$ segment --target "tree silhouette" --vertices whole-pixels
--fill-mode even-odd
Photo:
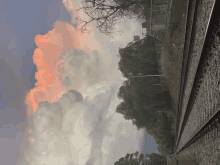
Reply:
[[[159,74],[158,68],[158,64],[156,51],[156,47],[154,43],[154,38],[150,36],[147,37],[139,40],[135,40],[127,44],[128,45],[124,48],[119,48],[119,54],[120,60],[118,65],[119,69],[124,77],[129,78],[132,76],[142,75],[155,74]]]
[[[121,22],[121,21],[124,17],[142,19],[144,18],[144,12],[146,11],[146,7],[149,8],[151,0],[100,0],[90,1],[92,0],[87,0],[83,2],[82,1],[82,6],[77,9],[77,11],[82,10],[86,13],[85,14],[89,17],[89,20],[83,20],[77,16],[77,20],[83,25],[80,28],[81,32],[86,32],[88,31],[87,26],[89,23],[95,21],[97,27],[100,31],[100,32],[104,33],[108,35],[115,33],[119,33],[123,32],[113,27],[117,24]]]
[[[167,161],[166,160],[166,156],[159,154],[155,153],[147,154],[144,155],[143,153],[139,155],[138,151],[134,152],[136,153],[129,154],[129,153],[124,157],[120,158],[116,163],[115,161],[115,165],[142,165],[145,163],[143,162],[148,162],[149,165],[166,165]],[[129,158],[130,155],[130,160]]]
[[[170,117],[175,116],[174,111],[171,105],[171,99],[168,91],[156,90],[152,84],[161,84],[160,78],[155,76],[153,77],[132,78],[131,76],[143,75],[147,75],[158,74],[157,58],[156,51],[154,45],[154,39],[148,35],[145,39],[141,39],[135,36],[133,41],[129,42],[125,48],[119,48],[119,54],[120,60],[118,65],[120,70],[125,78],[128,78],[119,89],[118,94],[118,98],[123,100],[117,107],[116,112],[122,114],[126,120],[132,120],[133,125],[137,127],[138,130],[144,128],[155,140],[160,149],[162,154],[170,154],[173,152],[173,148],[175,137],[172,131],[172,126],[175,120]],[[135,163],[136,159],[132,162]]]

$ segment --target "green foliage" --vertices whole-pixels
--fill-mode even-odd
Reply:
[[[140,156],[138,151],[134,152],[136,153],[129,154],[129,153],[125,155],[127,156],[120,158],[116,163],[115,161],[115,165],[139,165],[141,162],[142,161],[145,159],[144,154],[140,154]]]
[[[166,156],[160,154],[154,153],[150,153],[152,154],[148,154],[149,160],[149,164],[156,165],[166,165],[167,163],[167,161]]]
[[[171,105],[171,99],[169,93],[161,91],[156,91],[152,84],[161,83],[159,77],[155,77],[129,78],[132,76],[143,75],[147,75],[158,74],[157,59],[156,50],[154,44],[153,38],[149,36],[146,38],[129,42],[126,48],[120,48],[119,53],[121,58],[119,62],[119,68],[124,76],[130,80],[125,80],[123,84],[120,88],[118,93],[118,97],[123,100],[117,107],[116,112],[122,114],[126,120],[132,120],[133,124],[139,129],[144,128],[152,136],[153,136],[160,149],[163,154],[169,154],[173,152],[174,139],[173,128],[172,129],[174,121],[173,116],[173,109]],[[153,69],[149,69],[154,65]]]
[[[147,154],[144,155],[143,153],[141,154],[140,155],[138,151],[137,152],[130,154],[129,153],[124,157],[120,158],[117,162],[113,163],[116,165],[141,165],[139,164],[143,165],[145,160],[150,165],[166,165],[167,159],[166,161],[166,156],[159,154],[155,153]],[[130,155],[130,160],[129,158]]]
[[[158,30],[157,33],[157,38],[158,36],[157,42],[160,44],[165,44],[166,40],[165,39],[165,29],[163,30]]]
[[[156,48],[154,42],[154,38],[149,36],[143,39],[133,42],[128,43],[127,47],[119,49],[119,54],[121,58],[119,62],[119,68],[121,71],[124,77],[129,78],[130,76],[139,75],[144,74],[142,75],[151,74],[158,74],[158,70]]]
[[[121,85],[118,93],[118,97],[124,100],[117,107],[116,112],[122,114],[126,120],[132,120],[133,124],[136,125],[137,129],[146,128],[149,132],[149,134],[153,136],[155,140],[162,150],[169,154],[172,153],[172,149],[174,144],[174,136],[172,127],[173,121],[170,117],[167,116],[167,112],[172,111],[172,107],[169,103],[168,97],[163,93],[155,93],[152,89],[148,87],[152,84],[144,81],[144,79],[138,80],[134,79],[129,86],[126,80],[122,87]],[[162,117],[160,114],[162,111]]]
[[[167,118],[167,115],[164,113],[162,116],[162,123],[160,124],[156,124],[153,129],[148,129],[148,134],[152,135],[153,136],[161,151],[164,155],[171,154],[173,153],[173,149],[175,138],[174,134],[172,132],[172,121]]]

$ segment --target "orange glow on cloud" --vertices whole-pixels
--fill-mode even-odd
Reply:
[[[34,143],[34,139],[32,138],[29,139],[32,144]]]
[[[65,53],[66,50],[70,48],[83,49],[86,53],[90,53],[92,49],[99,49],[96,44],[94,39],[94,35],[90,35],[87,33],[82,34],[71,25],[68,23],[60,22],[56,22],[53,29],[44,35],[36,35],[35,42],[38,48],[35,49],[33,57],[33,61],[36,66],[38,71],[34,74],[37,81],[35,85],[36,87],[29,92],[26,99],[26,102],[28,106],[28,113],[29,117],[33,112],[36,112],[39,103],[44,101],[53,102],[57,101],[61,98],[62,94],[67,93],[62,87],[63,80],[62,79],[62,73],[64,72],[64,68],[60,67],[63,63],[62,59],[60,57],[61,53]],[[63,0],[64,6],[67,1],[69,2],[68,10],[75,10],[73,3],[68,0]],[[76,89],[82,92],[87,90],[82,90]]]

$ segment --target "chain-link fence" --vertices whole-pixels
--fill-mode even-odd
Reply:
[[[146,23],[145,21],[142,25],[143,28],[147,28],[148,35],[153,35],[154,32],[159,30],[163,30],[163,29],[167,28],[169,20],[171,4],[172,4],[172,0],[151,0],[150,17],[151,18],[146,18]]]
[[[158,67],[159,73],[160,75],[164,75],[164,76],[160,76],[160,81],[162,89],[162,91],[168,93],[169,91],[169,85],[166,77],[165,77],[163,69],[162,64],[162,54],[164,50],[164,44],[159,44],[156,38],[156,36],[154,36],[156,49],[157,51],[157,55]],[[164,60],[163,62],[165,62]]]

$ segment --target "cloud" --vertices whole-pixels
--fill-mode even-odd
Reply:
[[[123,79],[117,66],[111,66],[112,60],[111,54],[108,47],[109,39],[105,38],[101,35],[95,37],[94,31],[90,35],[79,33],[72,25],[62,22],[56,22],[53,29],[45,35],[36,35],[35,42],[38,48],[35,50],[33,58],[38,70],[35,76],[37,80],[36,87],[28,93],[27,102],[29,105],[29,115],[31,115],[31,120],[28,125],[33,131],[29,135],[30,146],[26,153],[25,161],[29,164],[58,164],[62,165],[83,164],[112,164],[127,153],[136,152],[139,148],[140,143],[139,141],[143,131],[138,131],[131,121],[125,121],[122,115],[115,113],[116,106],[121,102],[117,97],[117,91],[119,86],[121,86]],[[69,1],[65,0],[63,2],[69,3],[67,9],[74,9],[74,5]]]
[[[63,72],[63,67],[61,67],[63,63],[62,57],[60,55],[67,52],[68,55],[63,55],[63,57],[69,56],[67,58],[72,58],[68,53],[70,48],[80,49],[86,53],[91,53],[91,49],[95,49],[97,48],[92,36],[88,36],[88,34],[81,34],[77,31],[76,31],[74,27],[68,23],[60,22],[56,22],[53,29],[45,35],[37,35],[35,38],[35,42],[38,47],[34,50],[33,60],[38,70],[35,75],[37,82],[35,85],[36,87],[30,91],[27,97],[28,111],[29,116],[34,112],[35,112],[40,102],[45,101],[53,102],[59,100],[62,95],[67,91],[62,88],[63,81],[62,76]],[[68,86],[68,77],[65,81],[65,86]],[[70,65],[71,67],[71,63],[64,63]]]
[[[62,56],[59,56],[63,59],[63,63],[64,73],[62,74],[63,82],[63,88],[67,91],[71,89],[77,89],[77,87],[82,87],[84,84],[84,91],[81,92],[86,92],[86,87],[90,86],[97,83],[101,81],[102,75],[102,68],[100,59],[98,51],[92,51],[92,53],[88,54],[81,50],[72,48],[65,51],[67,52],[60,55]]]
[[[86,97],[83,101],[81,94],[76,91],[70,90],[67,94],[63,95],[59,102],[54,103],[44,102],[39,104],[39,108],[33,115],[33,130],[36,135],[32,135],[34,139],[33,147],[31,153],[30,151],[32,159],[31,162],[34,162],[40,165],[44,163],[50,164],[54,161],[59,161],[65,164],[71,162],[82,163],[83,159],[80,157],[85,156],[98,149],[97,140],[99,144],[103,139],[102,134],[102,129],[104,126],[100,120],[99,122],[99,116],[102,115],[102,111],[106,111],[111,101],[111,94],[116,91],[113,91],[110,88],[105,94],[101,94],[93,98]],[[44,156],[49,157],[48,161],[44,160]],[[56,156],[61,158],[58,160],[54,159],[55,155]],[[91,146],[91,151],[89,150],[87,146]],[[102,100],[100,103],[100,99]]]
[[[138,140],[141,136],[136,134],[143,131],[137,131],[136,127],[132,125],[132,122],[124,120],[122,115],[115,113],[115,108],[120,101],[117,97],[117,91],[122,82],[116,80],[115,83],[103,81],[88,88],[87,95],[82,96],[79,92],[72,90],[62,96],[62,98],[57,102],[52,103],[46,102],[40,103],[36,113],[32,113],[33,123],[33,131],[29,137],[35,140],[26,153],[26,161],[30,164],[50,164],[59,162],[59,164],[68,165],[68,163],[84,165],[94,164],[96,165],[111,164],[118,160],[121,156],[125,156],[125,154],[139,150],[139,144]]]

